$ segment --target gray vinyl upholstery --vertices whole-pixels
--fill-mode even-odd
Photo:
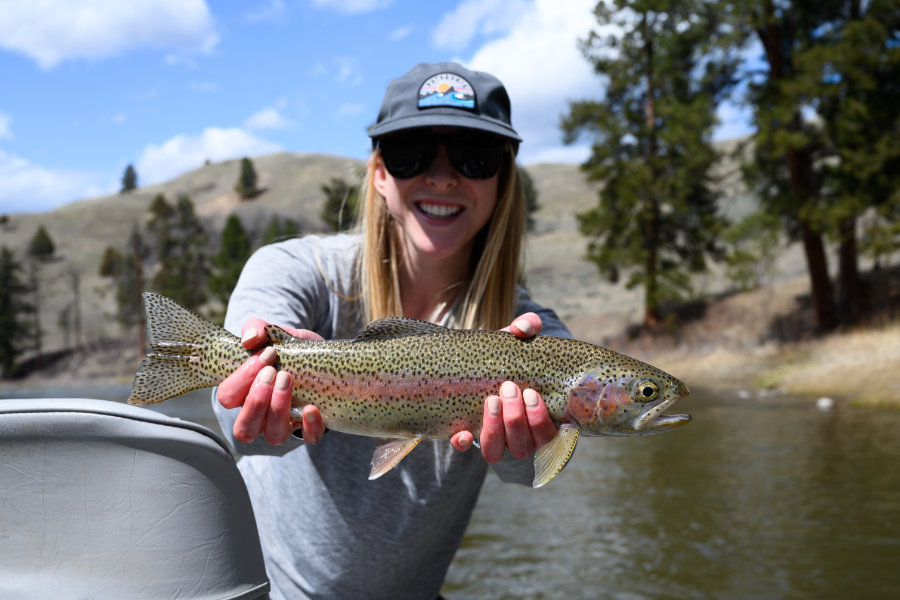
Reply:
[[[0,399],[0,599],[47,599],[136,598],[205,600],[266,598],[269,587],[249,497],[233,459],[220,438],[200,425],[120,403],[85,399]]]

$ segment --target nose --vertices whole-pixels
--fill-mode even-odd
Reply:
[[[458,184],[459,175],[450,162],[445,146],[440,143],[436,157],[425,173],[427,183],[439,189],[451,189]]]

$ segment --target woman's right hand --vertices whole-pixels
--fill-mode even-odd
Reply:
[[[241,407],[233,428],[234,437],[243,443],[250,443],[262,435],[269,444],[276,445],[285,442],[293,431],[302,427],[302,436],[306,443],[317,443],[321,438],[325,429],[319,410],[314,406],[308,405],[303,408],[302,425],[290,422],[293,378],[287,370],[278,371],[272,366],[276,359],[275,349],[271,346],[265,332],[266,322],[252,317],[243,325],[241,343],[248,350],[260,349],[218,386],[217,399],[222,406],[229,409]],[[321,336],[309,330],[284,328],[287,332],[296,337],[309,340],[323,340]]]

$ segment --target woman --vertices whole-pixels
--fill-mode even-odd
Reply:
[[[324,237],[311,236],[264,247],[249,260],[230,299],[225,328],[242,331],[245,348],[264,347],[264,324],[275,323],[306,339],[354,337],[368,321],[387,316],[405,316],[461,328],[502,328],[519,315],[507,329],[524,338],[543,330],[553,335],[570,336],[554,313],[537,305],[515,284],[525,219],[522,187],[514,159],[520,139],[511,125],[509,99],[501,83],[489,74],[470,71],[454,63],[421,64],[389,84],[375,125],[368,132],[374,143],[360,208],[361,234]],[[213,402],[224,431],[232,433],[236,451],[246,455],[239,463],[254,506],[274,598],[435,598],[473,510],[490,461],[501,480],[529,484],[534,476],[531,454],[557,432],[540,395],[507,382],[485,401],[484,425],[480,434],[481,452],[456,452],[445,442],[424,442],[389,473],[373,482],[366,479],[375,442],[369,438],[324,431],[321,415],[314,406],[304,406],[302,424],[293,436],[289,419],[291,374],[273,369],[274,351],[265,347],[218,387]],[[458,432],[450,441],[455,450],[467,450],[473,443],[472,432]]]

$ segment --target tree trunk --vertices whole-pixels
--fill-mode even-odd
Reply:
[[[862,283],[859,273],[856,228],[856,219],[852,216],[841,222],[840,231],[839,262],[838,297],[837,304],[843,318],[851,323],[858,320],[862,314],[866,303],[866,291]]]
[[[804,213],[813,212],[803,210],[803,206],[814,206],[818,201],[818,196],[812,185],[812,160],[809,152],[796,148],[787,148],[786,159],[790,180],[790,185],[796,208],[795,215],[800,225],[811,285],[811,293],[818,326],[823,330],[832,330],[836,324],[833,291],[828,272],[827,259],[821,234]],[[772,81],[786,78],[790,70],[789,57],[785,57],[781,28],[791,26],[780,22],[776,15],[774,3],[770,0],[764,3],[763,14],[756,30],[764,49],[770,70],[769,77]],[[796,109],[790,126],[798,132],[800,127],[800,112]]]
[[[138,338],[138,359],[141,361],[145,353],[147,345],[146,334],[146,320],[144,310],[142,297],[144,289],[143,275],[142,240],[138,226],[134,224],[132,239],[132,247],[135,275],[135,286],[137,298],[138,316],[137,320]]]
[[[652,186],[647,192],[644,208],[646,256],[645,271],[645,305],[644,326],[648,328],[657,328],[660,322],[658,281],[659,209],[655,191]],[[644,159],[647,167],[652,170],[656,153],[656,136],[654,61],[654,48],[647,21],[647,14],[642,17],[644,48],[646,59],[646,86],[644,108],[647,140]]]

